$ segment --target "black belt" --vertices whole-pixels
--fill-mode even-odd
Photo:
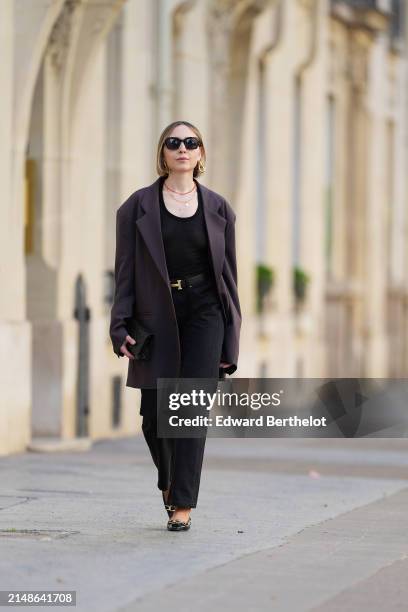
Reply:
[[[170,282],[171,287],[176,287],[174,288],[182,289],[188,287],[192,287],[206,281],[210,278],[208,273],[201,273],[196,275],[182,278],[178,279],[171,279]]]

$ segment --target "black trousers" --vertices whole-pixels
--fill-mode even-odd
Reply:
[[[212,277],[198,285],[181,289],[171,288],[178,324],[181,348],[181,378],[218,378],[224,332],[224,321],[221,305]],[[143,417],[142,431],[158,471],[158,480],[157,485],[160,490],[170,489],[168,503],[183,507],[196,507],[197,503],[206,438],[157,438],[157,413],[156,409],[157,389],[141,389],[141,402],[140,413]]]

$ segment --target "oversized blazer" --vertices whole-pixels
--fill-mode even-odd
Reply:
[[[117,210],[116,223],[115,286],[114,299],[111,311],[110,336],[115,354],[122,358],[120,348],[128,334],[127,325],[129,318],[135,317],[154,334],[151,361],[129,360],[126,385],[135,388],[156,388],[157,378],[180,378],[181,351],[178,327],[167,268],[161,228],[159,191],[160,177],[155,182],[134,192]],[[209,256],[225,322],[221,360],[232,365],[224,370],[230,375],[237,369],[241,320],[241,312],[237,286],[237,271],[235,241],[235,214],[231,206],[221,195],[202,185],[194,179],[201,195],[209,249]]]

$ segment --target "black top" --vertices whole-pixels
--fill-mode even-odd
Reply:
[[[182,278],[209,271],[209,261],[208,240],[204,217],[202,200],[199,187],[197,187],[198,201],[197,209],[191,217],[179,217],[173,214],[166,208],[162,194],[163,184],[166,177],[161,177],[159,187],[161,226],[169,279]]]

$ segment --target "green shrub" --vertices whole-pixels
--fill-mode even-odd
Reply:
[[[259,263],[256,267],[257,291],[257,313],[261,313],[263,309],[263,305],[264,299],[268,294],[272,288],[274,283],[275,277],[274,271],[271,267],[264,264]]]
[[[293,270],[293,288],[294,292],[297,302],[303,302],[306,296],[306,290],[308,285],[310,281],[310,277],[301,267],[295,266]]]

